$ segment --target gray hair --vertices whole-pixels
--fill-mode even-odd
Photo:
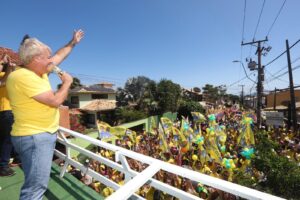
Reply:
[[[39,55],[42,54],[45,49],[49,50],[51,53],[51,49],[46,45],[35,38],[28,38],[23,41],[19,49],[19,56],[23,64],[26,65],[30,63],[34,57]]]

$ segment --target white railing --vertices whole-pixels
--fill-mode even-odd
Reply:
[[[60,127],[60,133],[58,138],[58,142],[66,146],[66,154],[65,154],[55,149],[55,155],[64,160],[65,162],[60,174],[62,178],[69,164],[79,169],[83,172],[91,176],[96,180],[109,187],[113,188],[115,192],[107,198],[108,200],[137,199],[145,199],[135,193],[138,189],[146,183],[157,189],[180,199],[189,200],[202,199],[198,197],[177,188],[164,183],[152,178],[160,169],[180,176],[212,187],[247,199],[254,199],[275,200],[283,199],[278,197],[252,189],[236,184],[216,178],[203,174],[159,160],[113,145],[67,129]],[[70,155],[70,149],[75,150],[86,156],[102,163],[125,174],[125,184],[121,186],[111,180],[91,169],[72,159]],[[110,160],[100,155],[98,155],[90,151],[71,143],[64,135],[63,132],[74,137],[82,139],[102,148],[115,152],[115,161]],[[126,157],[130,158],[149,165],[143,172],[137,172],[132,170],[127,162]]]

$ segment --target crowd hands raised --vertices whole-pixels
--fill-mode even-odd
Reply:
[[[257,131],[254,125],[256,121],[256,117],[254,113],[249,111],[243,111],[227,108],[211,109],[207,111],[206,116],[196,112],[191,113],[194,119],[189,120],[183,116],[181,120],[173,122],[162,116],[159,127],[152,126],[152,130],[149,132],[136,133],[132,131],[128,134],[123,135],[114,141],[116,145],[176,165],[231,182],[237,182],[236,179],[239,173],[247,174],[251,179],[254,184],[265,181],[266,177],[264,173],[257,170],[251,164],[252,157],[255,157],[255,135]],[[224,192],[212,187],[204,185],[165,171],[160,170],[153,178],[204,199],[239,199],[235,195]],[[289,159],[300,163],[300,148],[299,139],[290,131],[284,127],[280,127],[278,131],[270,130],[267,133],[269,138],[279,143],[280,147],[276,153]],[[124,174],[117,171],[95,160],[86,160],[85,165],[106,177],[121,185],[124,185]],[[84,183],[103,195],[108,196],[114,192],[114,190],[100,183],[89,176],[70,166],[69,167],[69,172],[74,175]],[[155,189],[146,183],[136,193],[147,199],[177,199],[170,195]],[[127,159],[131,169],[141,172],[148,166],[133,159]],[[95,153],[114,161],[114,153],[99,147],[95,149]],[[110,130],[103,121],[100,126],[106,130]]]

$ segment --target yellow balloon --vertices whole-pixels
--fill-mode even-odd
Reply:
[[[110,192],[108,188],[107,187],[103,189],[102,193],[104,197],[108,197],[110,194]]]
[[[194,154],[193,156],[192,154],[192,158],[194,161],[198,160],[198,156]]]

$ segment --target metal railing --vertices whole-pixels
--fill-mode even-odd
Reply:
[[[247,199],[262,199],[275,200],[283,199],[278,197],[252,189],[226,181],[193,171],[182,167],[158,160],[148,156],[134,152],[118,146],[113,145],[67,129],[60,127],[59,132],[58,142],[66,146],[66,154],[65,154],[55,149],[55,155],[65,161],[64,166],[62,167],[60,176],[63,177],[67,169],[68,165],[74,166],[103,184],[114,189],[114,193],[107,197],[108,200],[137,199],[145,199],[135,193],[139,188],[145,184],[149,184],[156,189],[164,192],[180,199],[189,200],[202,199],[198,197],[172,186],[152,178],[159,170],[162,170],[203,184]],[[125,184],[122,186],[71,158],[70,153],[71,149],[78,151],[86,156],[110,167],[125,174]],[[85,140],[96,146],[115,152],[115,161],[110,160],[102,156],[71,143],[64,135],[65,133],[71,136]],[[125,157],[127,157],[149,165],[146,169],[141,172],[138,172],[131,169]]]

